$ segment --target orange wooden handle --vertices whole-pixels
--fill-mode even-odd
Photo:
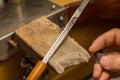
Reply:
[[[44,63],[40,61],[39,60],[35,66],[26,79],[27,80],[38,80],[38,79],[44,71],[45,70],[47,65]]]

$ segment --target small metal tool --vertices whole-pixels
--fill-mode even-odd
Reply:
[[[89,1],[90,0],[83,0],[83,1],[79,7],[77,9],[71,18],[68,22],[64,29],[58,37],[57,39],[49,50],[45,57],[44,57],[42,61],[38,61],[37,63],[31,72],[30,75],[29,74],[26,80],[37,80],[41,75],[44,71],[46,69],[47,63],[52,56],[61,44],[67,35],[68,33],[71,29],[79,17],[83,11],[84,9],[87,5]]]
[[[105,50],[100,50],[96,52],[95,55],[95,59],[97,63],[99,63],[101,58],[103,58],[101,57],[105,55]]]

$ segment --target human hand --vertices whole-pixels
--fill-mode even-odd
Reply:
[[[101,64],[96,63],[94,66],[93,76],[95,80],[108,80],[110,78],[111,74],[114,75],[111,73],[114,73],[118,75],[120,75],[120,52],[110,52],[108,53],[104,56],[101,58],[100,63]],[[90,52],[93,53],[94,53],[107,47],[110,46],[114,47],[116,49],[120,50],[120,30],[119,28],[115,28],[99,36],[92,44],[89,49]]]

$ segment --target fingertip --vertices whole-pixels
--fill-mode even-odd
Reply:
[[[93,54],[94,52],[95,54],[96,50],[94,42],[93,42],[89,48],[89,52]]]
[[[89,52],[93,53],[92,48],[92,44],[89,48]]]
[[[109,80],[110,76],[110,74],[108,72],[104,71],[101,76],[99,80]]]
[[[101,58],[100,63],[104,69],[111,71],[118,72],[120,69],[119,65],[120,67],[120,54],[118,54],[114,52],[115,53],[109,53],[109,55],[106,55]]]
[[[102,69],[100,64],[97,63],[94,65],[93,76],[94,79],[99,79],[102,73]]]
[[[104,56],[103,56],[100,61],[100,63],[104,69],[105,69],[109,70],[110,68],[110,63],[111,59],[109,55],[107,56],[108,55]]]
[[[96,40],[95,39],[89,48],[89,51],[92,53],[98,52],[97,51],[105,48],[105,42],[103,37],[99,36]]]

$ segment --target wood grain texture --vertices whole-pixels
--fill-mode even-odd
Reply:
[[[49,20],[45,17],[42,17],[38,19],[22,27],[21,27],[15,31],[15,34],[21,39],[30,47],[37,53],[35,54],[39,54],[42,57],[46,56],[45,55],[48,51],[51,46],[57,38],[61,32],[62,30],[55,24]],[[62,44],[56,52],[52,57],[49,62],[49,63],[59,74],[63,72],[64,72],[65,68],[75,65],[85,62],[88,62],[90,57],[89,53],[73,39],[71,37],[67,36],[65,40],[64,40]]]

